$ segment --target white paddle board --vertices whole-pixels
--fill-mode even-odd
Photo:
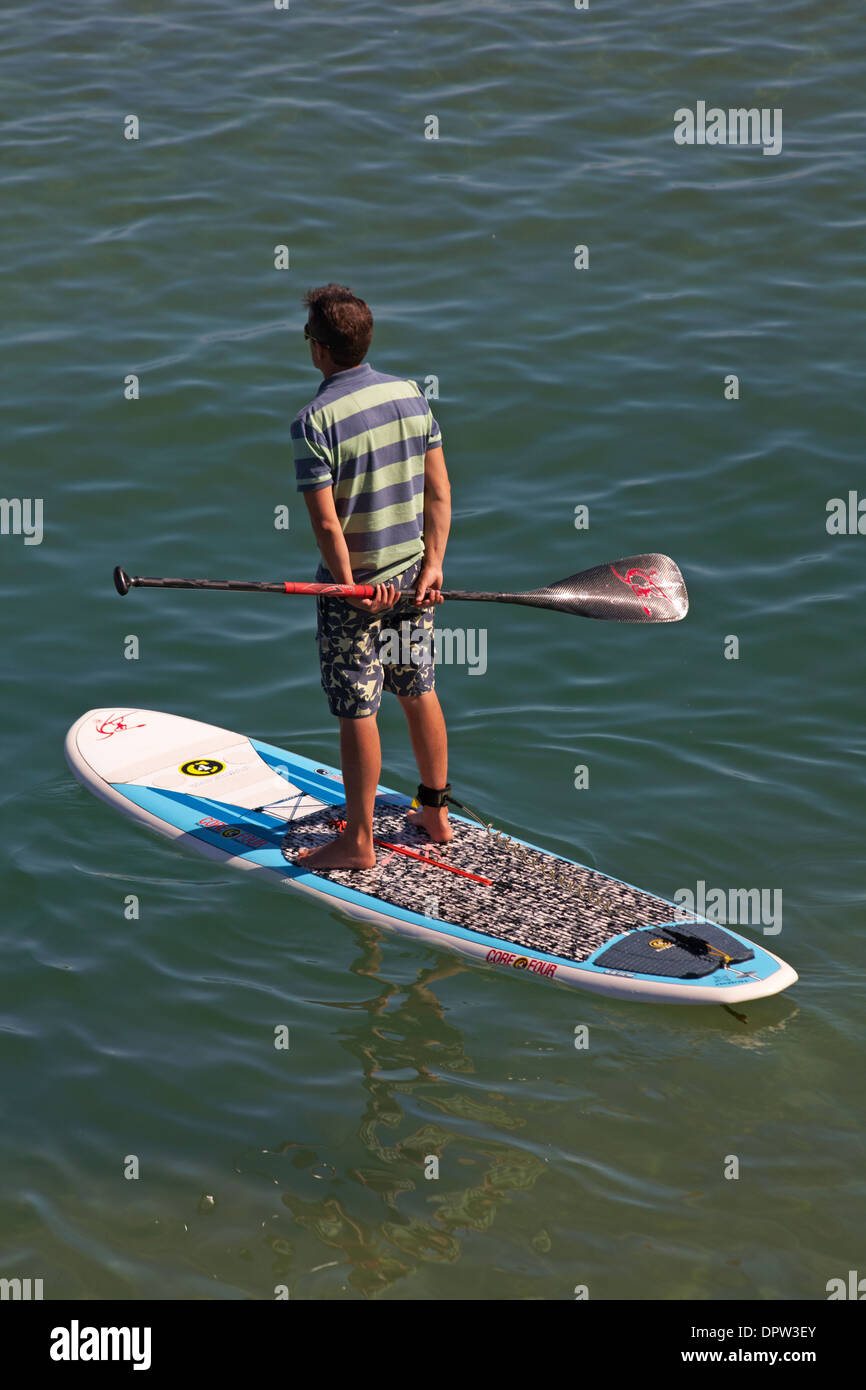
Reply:
[[[451,816],[454,840],[438,846],[405,819],[411,798],[381,786],[378,791],[374,823],[378,862],[371,870],[310,871],[296,860],[297,851],[334,837],[344,801],[340,769],[222,728],[160,711],[105,707],[87,712],[68,730],[65,755],[74,774],[85,787],[128,818],[205,856],[263,874],[291,891],[392,931],[458,953],[495,970],[510,969],[614,997],[650,1002],[734,1004],[774,994],[796,982],[796,971],[764,947],[704,918],[685,915],[672,903],[524,841],[497,835],[461,816]]]

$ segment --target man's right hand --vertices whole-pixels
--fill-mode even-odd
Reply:
[[[399,590],[392,584],[380,584],[375,585],[375,596],[370,599],[358,599],[348,598],[344,601],[354,607],[366,611],[372,614],[382,612],[394,606],[399,597]]]

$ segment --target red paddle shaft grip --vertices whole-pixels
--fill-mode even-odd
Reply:
[[[287,581],[284,585],[285,593],[290,594],[331,596],[370,599],[375,598],[375,587],[368,585],[347,585],[339,584],[291,582]]]

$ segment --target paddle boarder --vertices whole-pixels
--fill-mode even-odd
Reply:
[[[304,497],[321,557],[316,581],[376,585],[374,599],[317,598],[317,638],[322,682],[331,713],[339,720],[341,760],[346,800],[345,830],[332,841],[302,855],[311,868],[369,868],[376,863],[372,821],[382,759],[377,716],[383,688],[396,695],[405,713],[420,777],[419,810],[408,814],[437,844],[449,841],[446,725],[435,690],[432,634],[434,606],[441,601],[444,556],[451,520],[450,489],[439,428],[424,394],[414,381],[383,374],[364,361],[373,336],[373,317],[368,305],[345,286],[332,283],[309,291],[302,300],[308,311],[304,337],[323,380],[314,399],[298,413],[291,426],[297,487]],[[405,664],[391,659],[393,649],[404,656],[403,623],[411,625],[413,660]]]

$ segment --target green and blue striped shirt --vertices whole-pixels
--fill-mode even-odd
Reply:
[[[366,364],[338,372],[323,381],[314,400],[297,414],[291,428],[298,491],[304,492],[332,486],[337,514],[345,536],[355,579],[360,582],[383,582],[402,572],[423,555],[424,461],[427,450],[441,445],[441,432],[417,383],[380,373]],[[334,578],[321,563],[317,576],[320,582]]]

